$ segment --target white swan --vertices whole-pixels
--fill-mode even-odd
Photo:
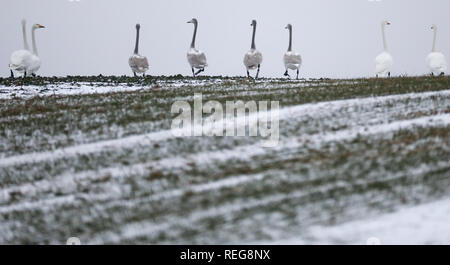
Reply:
[[[34,24],[32,27],[32,39],[33,53],[31,57],[30,62],[28,66],[27,73],[29,73],[33,75],[33,76],[37,76],[36,75],[35,73],[39,70],[41,65],[41,61],[38,54],[36,42],[35,37],[35,33],[36,29],[38,29],[45,28],[45,27],[39,24]]]
[[[298,79],[299,71],[300,67],[302,63],[302,58],[300,54],[293,51],[292,50],[292,26],[293,25],[289,24],[285,28],[289,30],[289,44],[287,52],[284,55],[283,59],[286,71],[285,70],[284,76],[288,76],[289,78],[288,69],[295,70],[296,70],[297,74],[296,79]]]
[[[139,54],[139,46],[140,28],[140,24],[136,24],[136,40],[134,53],[129,59],[129,65],[135,77],[138,75],[135,73],[142,73],[144,77],[145,76],[145,72],[148,71],[149,67],[149,63],[148,62],[147,57],[143,56]]]
[[[431,74],[434,75],[435,73],[439,75],[444,75],[446,70],[447,70],[447,64],[446,59],[444,54],[440,52],[436,52],[436,50],[435,45],[436,47],[437,25],[433,25],[431,29],[434,31],[434,35],[432,49],[431,53],[427,56],[426,60],[429,67],[431,71]]]
[[[386,25],[390,25],[391,23],[387,21],[383,21],[381,24],[382,32],[383,43],[384,47],[384,51],[376,57],[375,61],[376,65],[376,76],[386,76],[386,75],[390,77],[391,73],[390,72],[393,65],[393,59],[387,49],[387,45],[385,33],[385,27]]]
[[[28,72],[28,68],[31,63],[31,60],[32,54],[29,50],[28,41],[27,43],[26,26],[26,21],[24,18],[22,21],[22,31],[23,35],[24,49],[22,50],[18,50],[13,52],[10,58],[10,62],[9,66],[11,74],[11,77],[14,78],[14,72],[21,74],[22,74],[25,78]]]
[[[247,76],[250,78],[249,70],[253,70],[257,69],[257,73],[256,74],[255,79],[257,79],[259,74],[260,68],[263,58],[262,54],[257,49],[256,51],[255,41],[256,27],[257,23],[256,20],[253,20],[251,25],[253,28],[253,33],[252,38],[251,49],[245,54],[243,62],[247,70]]]
[[[187,54],[187,59],[191,67],[192,72],[194,77],[199,74],[199,73],[204,71],[205,67],[207,67],[208,66],[206,57],[205,53],[195,48],[195,43],[198,25],[198,22],[196,17],[186,23],[193,23],[194,25],[194,30],[191,45],[189,50]],[[194,69],[200,69],[196,72],[195,73]]]

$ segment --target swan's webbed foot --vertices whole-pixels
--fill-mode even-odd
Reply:
[[[36,74],[34,73],[33,72],[32,77],[36,77]]]
[[[260,65],[259,63],[257,70],[256,77],[255,75],[255,80],[258,79],[259,74],[260,70]]]
[[[14,78],[14,74],[12,70],[10,70],[11,76],[9,77]]]
[[[441,72],[439,76],[444,76],[446,74],[443,72]]]
[[[290,76],[287,69],[284,74],[284,76],[287,76],[290,80]]]
[[[196,73],[195,71],[194,76],[196,76],[200,73],[204,71],[204,68],[199,69]]]

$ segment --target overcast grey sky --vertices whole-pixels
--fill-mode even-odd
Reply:
[[[388,46],[394,58],[393,74],[421,75],[428,71],[424,58],[431,51],[432,37],[431,24],[436,23],[439,28],[437,49],[450,57],[450,0],[383,0],[377,3],[366,0],[144,0],[81,0],[77,3],[66,0],[1,0],[0,7],[1,36],[0,59],[0,76],[9,76],[8,63],[12,52],[23,47],[20,20],[26,17],[29,28],[33,22],[43,24],[47,28],[37,32],[37,42],[42,64],[39,74],[52,76],[77,75],[131,75],[127,59],[133,53],[135,34],[134,24],[138,22],[142,24],[140,53],[148,57],[150,64],[149,75],[191,74],[186,55],[191,40],[193,25],[185,23],[194,16],[200,20],[196,46],[206,53],[209,65],[204,74],[209,75],[244,75],[243,55],[250,48],[251,36],[251,19],[258,20],[256,46],[263,53],[264,59],[261,70],[261,77],[281,77],[284,71],[282,57],[288,45],[288,32],[284,28],[287,23],[293,24],[293,48],[303,56],[302,77],[361,77],[374,75],[374,58],[382,49],[380,22],[386,19],[393,23],[387,29]]]

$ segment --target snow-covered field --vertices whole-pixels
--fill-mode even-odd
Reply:
[[[70,237],[79,237],[85,244],[122,243],[203,243],[334,244],[365,244],[369,238],[375,238],[383,244],[450,244],[450,98],[450,78],[404,78],[360,80],[314,80],[290,81],[278,79],[262,80],[254,83],[241,78],[179,79],[150,80],[144,83],[65,81],[42,85],[32,83],[19,86],[0,81],[0,243],[64,243]],[[280,142],[275,148],[263,148],[259,137],[175,137],[169,128],[173,117],[169,109],[176,99],[192,102],[194,93],[202,93],[205,100],[257,100],[280,100]]]
[[[370,218],[348,222],[338,225],[326,227],[322,226],[313,226],[304,231],[296,238],[287,239],[276,242],[271,241],[266,243],[273,244],[293,245],[306,244],[412,244],[450,244],[450,199],[443,199],[433,202],[398,210],[396,212]]]

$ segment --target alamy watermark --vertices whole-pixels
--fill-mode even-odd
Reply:
[[[203,97],[201,93],[195,93],[193,106],[186,101],[177,101],[172,104],[171,113],[179,115],[173,119],[171,129],[173,135],[177,137],[214,136],[243,136],[260,137],[263,139],[261,143],[262,147],[275,147],[279,141],[279,101],[270,101],[270,108],[268,101],[227,101],[223,104],[214,100],[203,102]]]

